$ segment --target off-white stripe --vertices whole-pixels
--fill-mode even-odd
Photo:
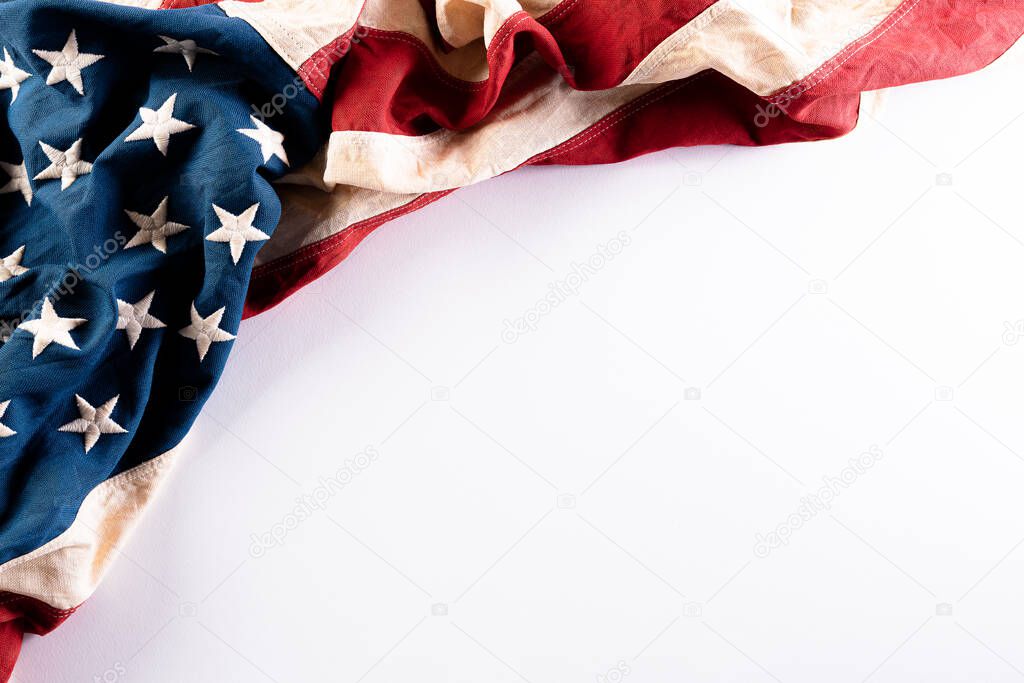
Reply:
[[[133,528],[156,489],[171,467],[177,448],[107,480],[95,488],[86,496],[71,526],[63,533],[35,551],[0,565],[0,590],[35,598],[57,609],[68,609],[81,604],[92,594],[119,551],[119,547]]]
[[[227,15],[240,18],[253,27],[282,58],[291,67],[296,70],[319,50],[350,29],[355,24],[363,0],[263,0],[259,2],[242,2],[235,0],[227,0],[218,4]]]
[[[445,0],[438,2],[435,17],[428,17],[418,0],[368,0],[358,20],[361,26],[394,33],[390,40],[404,42],[422,51],[425,57],[434,59],[446,75],[466,81],[481,82],[488,78],[487,50],[495,40],[507,40],[508,28],[501,29],[514,13],[524,11],[535,18],[541,16],[558,4],[557,0]],[[443,37],[455,50],[440,50],[435,40],[435,22]]]
[[[706,69],[714,69],[759,95],[766,96],[804,78],[851,43],[871,32],[897,8],[903,0],[859,0],[855,2],[840,0],[720,0],[664,41],[648,55],[623,84],[659,83],[686,77]]]

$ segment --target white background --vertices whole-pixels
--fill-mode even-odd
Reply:
[[[1020,48],[984,73],[890,92],[883,110],[839,141],[762,149],[714,148],[675,150],[611,167],[528,169],[476,186],[378,230],[339,268],[277,309],[243,324],[224,380],[199,421],[177,470],[97,594],[52,636],[27,639],[16,677],[20,683],[87,681],[532,683],[730,681],[1015,681],[1024,679],[1024,321],[1024,90],[1019,86],[1024,53]],[[503,323],[533,311],[547,291],[624,230],[630,243],[512,344],[502,340]],[[800,519],[786,544],[758,557],[754,545],[872,445],[882,457],[843,486],[831,506]],[[255,558],[252,538],[268,532],[346,463],[355,474],[318,510]],[[350,464],[368,447],[379,455],[367,467]]]

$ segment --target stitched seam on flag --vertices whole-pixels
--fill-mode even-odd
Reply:
[[[920,4],[920,0],[908,0],[904,9],[895,16],[891,15],[887,21],[888,25],[883,28],[876,27],[877,33],[869,39],[865,36],[849,45],[841,52],[795,85],[800,87],[801,93],[806,93],[821,83],[861,51],[875,42],[896,26],[912,11]],[[845,51],[853,50],[850,54],[837,63],[833,63],[842,56]],[[828,71],[815,78],[815,74],[832,65]],[[771,100],[778,100],[785,97],[785,93],[776,96]],[[795,86],[790,86],[788,90]],[[860,43],[866,39],[866,42]]]
[[[39,611],[44,611],[53,616],[67,616],[77,610],[77,607],[65,609],[59,609],[45,603],[38,599],[11,593],[0,597],[0,606],[12,605],[23,602],[29,601],[32,609]]]
[[[323,71],[319,64],[315,61],[318,54],[326,48],[338,41],[343,36],[338,36],[326,45],[322,47],[308,59],[299,68],[300,75],[302,71],[311,72],[311,76],[314,75],[324,79],[328,78],[328,74]],[[318,95],[322,95],[319,87],[317,87]]]
[[[524,21],[532,18],[524,11],[520,10],[512,15],[505,21],[492,38],[492,44],[487,50],[500,48],[502,43],[506,41],[518,25]],[[516,22],[512,22],[513,17],[516,17]]]
[[[340,59],[331,63],[326,73],[320,66],[317,56],[325,50],[334,49],[335,44],[347,37],[353,36],[359,25],[357,21],[351,28],[331,40],[311,55],[296,71],[319,100],[324,94],[324,86],[319,85],[313,80],[313,76],[318,76],[325,83],[329,82],[330,72]]]
[[[425,56],[432,72],[445,83],[452,87],[465,90],[474,91],[486,88],[491,84],[490,78],[479,82],[473,82],[457,79],[440,66],[435,57],[419,39],[399,31],[386,31],[370,28],[376,37],[389,40],[394,40],[410,44]],[[518,25],[531,17],[524,12],[518,12],[505,22],[496,34],[487,52],[497,51]],[[502,36],[498,40],[498,35]]]
[[[139,478],[163,467],[164,463],[160,461],[158,456],[134,468],[113,477],[103,482],[99,486],[111,486],[112,481],[118,484],[128,484],[136,482]],[[59,538],[61,534],[58,535],[35,550],[21,557],[15,558],[0,566],[0,578],[7,571],[51,552],[41,553],[53,540]]]
[[[426,57],[429,65],[435,76],[450,86],[466,90],[477,90],[487,86],[488,81],[474,83],[467,81],[461,81],[452,76],[436,63],[435,58],[423,44],[417,39],[408,37],[400,32],[386,32],[375,29],[371,29],[378,38],[389,40],[394,40],[410,44]]]
[[[265,15],[258,19],[250,14],[250,18],[253,22],[276,29],[285,36],[288,41],[290,41],[290,45],[282,46],[287,54],[287,59],[291,61],[297,61],[295,55],[294,50],[298,47],[299,43],[294,32],[279,22],[271,15]],[[266,38],[267,35],[274,35],[274,31],[259,31]]]
[[[255,13],[243,6],[235,6],[233,15],[229,14],[243,20],[255,29],[266,42],[288,62],[296,64],[296,68],[300,68],[308,59],[303,59],[304,47],[308,46],[308,41],[301,40],[298,33],[282,23],[272,14],[265,14]],[[275,38],[279,34],[283,34],[284,42]],[[315,55],[323,45],[312,53]],[[273,29],[277,29],[276,33]]]
[[[564,18],[568,10],[574,7],[578,4],[578,0],[568,0],[544,15],[538,18],[538,22],[546,24],[549,23],[554,23]]]
[[[301,74],[308,64],[312,64],[311,68],[316,70],[316,75],[320,76],[325,82],[329,80],[331,71],[344,55],[339,56],[339,58],[331,63],[327,72],[324,72],[319,63],[316,63],[316,58],[319,53],[326,49],[333,48],[338,42],[347,37],[351,38],[359,26],[359,18],[366,6],[366,0],[364,0],[359,10],[356,14],[352,26],[321,47],[308,58],[304,63],[299,66],[298,71]],[[317,93],[318,100],[324,93],[324,87],[317,86],[313,88]]]
[[[575,141],[567,141],[558,147],[531,158],[527,163],[534,162],[556,157],[572,151],[631,116],[687,85],[706,76],[710,72],[703,72],[697,75],[651,92],[621,108],[596,125],[593,129],[582,133],[583,137]]]
[[[712,25],[723,17],[728,10],[734,9],[732,0],[720,0],[720,2],[712,6],[696,18],[692,20],[685,26],[685,30],[678,32],[656,48],[664,51],[660,57],[628,76],[626,80],[644,80],[653,72],[657,70],[666,60],[675,55],[676,51],[695,37],[697,33]]]

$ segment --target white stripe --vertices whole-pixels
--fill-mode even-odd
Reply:
[[[135,526],[143,510],[170,469],[177,449],[173,450],[105,481],[92,490],[85,498],[71,526],[61,534],[35,551],[0,565],[0,590],[37,599],[57,609],[67,609],[78,606],[92,594],[119,551],[120,546]]]
[[[759,95],[766,96],[804,78],[848,45],[872,31],[898,7],[903,0],[864,0],[854,3],[837,0],[761,0],[749,6],[740,0],[720,0],[656,47],[623,83],[660,83],[687,77],[706,69],[714,69]]]
[[[252,26],[282,58],[290,66],[296,70],[319,50],[350,29],[355,24],[363,0],[263,0],[259,2],[243,2],[236,0],[227,0],[218,4],[227,15],[240,18]]]

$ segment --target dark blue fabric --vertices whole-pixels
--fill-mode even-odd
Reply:
[[[0,284],[0,322],[39,318],[43,298],[49,297],[60,317],[89,319],[70,333],[81,350],[50,344],[35,360],[32,356],[33,336],[21,328],[0,349],[0,401],[12,401],[0,421],[18,434],[0,440],[0,563],[40,547],[70,526],[86,494],[102,481],[171,449],[183,438],[222,371],[232,343],[214,343],[201,363],[195,342],[178,333],[189,324],[192,301],[204,317],[226,306],[220,328],[236,334],[254,256],[262,242],[248,242],[238,265],[233,264],[229,245],[203,239],[220,226],[213,203],[237,215],[259,201],[255,227],[270,235],[280,216],[280,203],[269,182],[288,170],[276,156],[265,162],[258,143],[236,131],[254,127],[248,115],[280,93],[295,95],[268,125],[285,135],[285,147],[293,167],[311,158],[327,133],[317,126],[317,102],[308,92],[291,87],[296,75],[247,24],[212,7],[152,12],[87,0],[0,0],[0,60],[5,47],[17,67],[31,73],[12,104],[12,90],[0,90],[0,162],[26,163],[30,179],[50,164],[39,142],[65,150],[82,137],[84,159],[95,166],[62,192],[60,180],[32,181],[34,196],[30,207],[19,193],[0,194],[0,259],[25,244],[24,273]],[[81,434],[59,432],[59,427],[78,418],[76,392],[96,407],[117,394],[121,397],[111,417],[129,433],[103,435],[87,454]],[[158,109],[172,93],[178,93],[173,115],[198,127],[172,136],[166,158],[151,140],[124,141],[141,123],[139,107]],[[32,50],[60,51],[74,28],[81,52],[106,56],[82,71],[85,95],[79,95],[68,81],[45,85],[51,66]],[[192,227],[168,239],[166,255],[147,245],[124,249],[137,229],[124,210],[150,214],[169,195],[169,219]],[[156,289],[151,311],[167,328],[144,330],[133,350],[117,324],[117,299],[133,303]],[[200,54],[191,73],[182,55],[155,53],[161,35],[192,40],[219,55]],[[0,188],[9,180],[0,170]]]

